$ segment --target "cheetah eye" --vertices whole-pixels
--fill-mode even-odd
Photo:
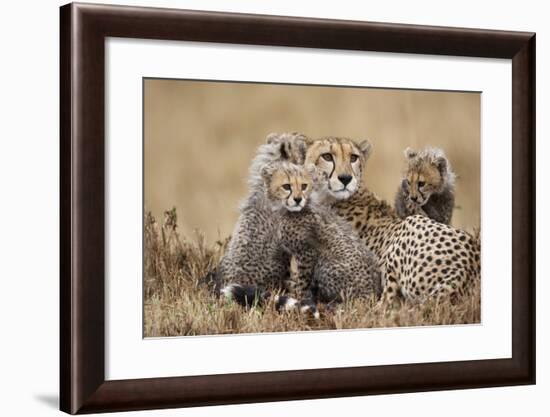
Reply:
[[[290,191],[291,189],[291,185],[289,184],[283,184],[282,187],[284,190]]]
[[[352,154],[350,159],[352,163],[356,162],[358,160],[359,156],[355,154]]]
[[[331,153],[325,153],[320,156],[326,161],[331,162],[333,159],[333,157]]]
[[[424,181],[418,181],[418,187],[424,187],[425,183]]]
[[[307,189],[308,185],[306,184],[302,184],[301,186],[301,190],[304,191]]]

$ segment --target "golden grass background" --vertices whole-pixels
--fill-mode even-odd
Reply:
[[[470,229],[480,225],[480,93],[469,93],[361,88],[345,88],[147,79],[144,84],[144,168],[145,206],[159,220],[163,211],[174,206],[178,208],[179,226],[182,235],[189,237],[196,228],[204,233],[208,243],[229,235],[238,216],[238,203],[246,194],[246,181],[248,166],[257,148],[270,132],[299,131],[311,137],[336,135],[370,139],[374,146],[365,174],[366,184],[382,198],[392,201],[398,184],[404,160],[403,151],[406,147],[437,146],[444,149],[458,175],[456,207],[453,217],[453,226]]]

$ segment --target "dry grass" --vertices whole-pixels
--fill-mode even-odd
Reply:
[[[471,296],[466,297],[456,304],[429,302],[422,305],[404,305],[391,311],[376,310],[371,303],[355,301],[340,305],[337,309],[329,310],[320,306],[321,319],[315,320],[295,312],[277,313],[271,304],[258,308],[246,310],[232,302],[219,299],[198,282],[210,271],[214,269],[223,253],[227,240],[220,240],[210,247],[199,232],[190,240],[180,237],[176,228],[177,221],[174,209],[167,212],[162,226],[149,214],[145,218],[144,291],[144,336],[149,337],[274,332],[407,326],[463,324],[480,322],[480,287],[476,287]]]

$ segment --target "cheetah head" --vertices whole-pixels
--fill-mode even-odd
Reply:
[[[368,140],[357,143],[348,138],[332,137],[326,137],[310,142],[307,150],[305,162],[306,166],[314,165],[319,173],[319,178],[324,180],[325,191],[328,195],[337,200],[346,200],[359,189],[361,182],[363,169],[371,152],[372,146]]]
[[[442,192],[444,188],[453,184],[455,176],[451,169],[447,159],[444,153],[441,149],[429,147],[419,151],[407,148],[404,153],[406,160],[406,165],[403,176],[401,186],[406,193],[408,199],[411,203],[423,206],[428,201],[432,194],[437,194]]]
[[[265,166],[262,170],[262,176],[264,180],[266,194],[271,206],[274,211],[285,209],[291,212],[297,212],[302,210],[306,205],[308,201],[313,187],[314,173],[309,169],[302,165],[298,165],[287,162],[279,162]]]

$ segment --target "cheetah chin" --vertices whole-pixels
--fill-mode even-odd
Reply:
[[[329,192],[331,196],[338,200],[345,200],[349,198],[355,192],[348,189],[343,189],[341,190],[336,190],[338,191],[330,190]]]
[[[284,207],[289,211],[292,212],[298,212],[302,210],[303,209],[303,205],[296,205],[294,206],[288,206]]]

